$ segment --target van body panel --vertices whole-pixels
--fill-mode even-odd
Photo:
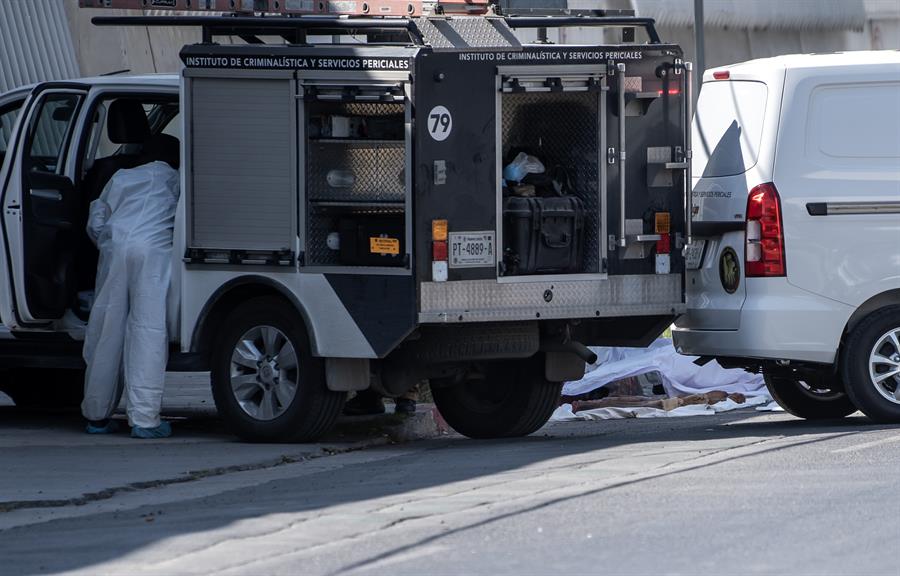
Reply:
[[[892,66],[858,66],[824,74],[808,69],[792,70],[787,73],[787,88],[792,97],[785,102],[774,181],[782,199],[788,279],[795,286],[850,305],[858,306],[873,296],[900,286],[900,113],[900,67],[900,63]],[[857,207],[854,213],[811,215],[809,205]],[[866,209],[874,205],[894,206],[895,210]]]
[[[792,285],[783,278],[751,278],[747,280],[748,296],[741,311],[740,328],[733,330],[725,330],[720,328],[700,329],[685,326],[680,319],[673,331],[674,346],[682,354],[701,356],[740,357],[767,360],[787,359],[805,362],[830,364],[835,361],[843,330],[853,311],[853,307],[808,292]]]
[[[678,319],[678,325],[700,330],[707,329],[736,330],[740,327],[742,309],[746,296],[746,284],[742,278],[735,292],[729,293],[722,284],[720,268],[727,251],[732,251],[739,263],[743,261],[744,246],[744,231],[733,231],[720,236],[704,238],[697,237],[695,241],[705,242],[704,254],[700,268],[686,272],[687,284],[686,288],[687,310],[684,316]]]

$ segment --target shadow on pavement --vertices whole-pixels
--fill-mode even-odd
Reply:
[[[487,441],[475,441],[457,437],[422,442],[410,453],[289,479],[268,481],[249,490],[235,490],[208,497],[120,512],[57,520],[0,532],[0,556],[14,574],[83,569],[130,554],[174,537],[218,529],[250,519],[279,514],[302,514],[350,503],[396,495],[505,472],[567,456],[585,455],[585,463],[599,459],[595,451],[619,446],[679,442],[745,437],[790,437],[821,433],[838,435],[897,428],[874,424],[859,415],[836,421],[812,422],[784,418],[753,420],[757,413],[744,411],[711,417],[566,423],[554,424],[527,438]],[[208,433],[208,427],[218,431],[216,419],[185,421],[182,430],[195,429],[200,433]],[[8,428],[10,414],[0,412],[0,436]],[[210,445],[213,449],[227,450],[236,444]],[[90,468],[97,463],[85,461],[77,465]],[[156,449],[166,452],[166,445],[161,442]],[[69,427],[68,419],[59,425]],[[104,474],[101,466],[94,472]]]

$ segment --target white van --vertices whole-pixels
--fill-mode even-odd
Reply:
[[[771,393],[787,411],[804,418],[842,417],[859,409],[877,421],[900,421],[900,51],[785,56],[754,61],[706,71],[694,120],[693,179],[694,242],[688,251],[688,313],[678,320],[674,338],[680,353],[718,358],[722,364],[763,371]]]

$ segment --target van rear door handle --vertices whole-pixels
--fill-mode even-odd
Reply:
[[[61,201],[63,197],[62,193],[56,190],[46,189],[30,189],[30,195],[34,197],[49,200],[57,201]]]

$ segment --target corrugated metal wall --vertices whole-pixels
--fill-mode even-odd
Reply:
[[[0,93],[24,84],[50,80],[73,78],[80,75],[64,4],[64,0],[0,0]]]
[[[704,0],[704,20],[707,27],[739,29],[756,29],[801,31],[812,30],[862,30],[866,22],[866,9],[862,0]],[[638,16],[654,17],[660,27],[681,27],[694,26],[694,0],[631,0]]]

